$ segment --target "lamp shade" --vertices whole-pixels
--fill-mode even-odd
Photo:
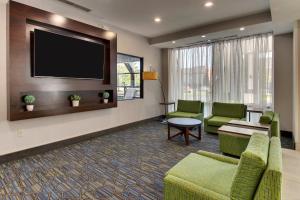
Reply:
[[[143,72],[143,80],[158,80],[158,72],[152,71],[145,71],[147,72]]]

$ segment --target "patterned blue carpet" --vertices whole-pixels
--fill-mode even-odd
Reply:
[[[191,152],[195,152],[200,149],[219,153],[217,135],[204,134],[201,141],[191,138],[191,146],[185,146],[183,138],[179,137],[175,138],[171,141],[167,141],[167,133],[166,126],[154,121],[143,123],[127,129],[98,137],[94,139],[51,151],[41,154],[0,165],[0,200],[7,199],[11,200],[18,199],[87,199],[111,200],[124,199],[135,199],[142,200],[163,199],[163,178],[166,171]]]

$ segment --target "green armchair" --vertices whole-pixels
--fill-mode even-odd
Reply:
[[[260,118],[259,122],[263,124],[270,124],[271,126],[271,136],[280,137],[280,125],[279,114],[272,111],[265,111],[261,117]]]
[[[282,168],[282,158],[280,141],[278,137],[273,137],[270,141],[268,136],[258,134],[254,134],[250,140],[247,148],[243,153],[240,160],[233,158],[208,152],[200,151],[196,154],[192,153],[182,160],[166,173],[164,180],[164,199],[167,200],[229,200],[265,200],[269,199],[276,200],[281,200]]]
[[[173,112],[167,114],[167,118],[181,117],[192,118],[198,119],[202,121],[203,119],[203,117],[204,103],[200,101],[182,100],[178,100],[177,111]]]
[[[217,133],[218,128],[226,124],[231,120],[233,119],[242,120],[246,120],[247,106],[243,104],[224,103],[214,102],[212,108],[212,115],[204,119],[204,131],[210,133]]]

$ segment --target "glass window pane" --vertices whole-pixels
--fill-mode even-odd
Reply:
[[[135,77],[134,80],[134,86],[136,87],[140,87],[140,81],[141,77],[140,76],[142,75],[138,74],[135,74],[134,77]]]
[[[120,54],[118,54],[117,61],[117,68],[118,78],[117,82],[118,90],[118,98],[119,100],[123,98],[124,96],[124,92],[126,89],[131,87],[136,89],[135,99],[136,98],[140,98],[141,96],[141,78],[142,58],[137,57],[128,55]]]
[[[129,74],[118,74],[118,86],[131,86],[131,75]]]
[[[136,98],[140,98],[140,88],[136,88],[135,98],[136,96]]]
[[[127,68],[124,63],[118,63],[117,66],[117,73],[129,73],[129,72]]]
[[[124,87],[117,87],[117,93],[118,97],[124,97],[124,90],[125,92]]]
[[[140,63],[141,65],[140,61],[136,62],[131,63],[131,66],[134,73],[140,73],[140,67],[141,69]]]

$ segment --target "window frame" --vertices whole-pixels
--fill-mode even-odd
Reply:
[[[118,95],[117,93],[117,101],[124,101],[128,100],[143,99],[144,97],[144,83],[143,79],[144,65],[144,57],[137,56],[125,53],[117,52],[117,55],[121,55],[126,56],[137,58],[140,60],[140,97],[135,97],[132,99],[120,99]],[[118,66],[117,69],[117,89],[120,88],[124,88],[124,86],[119,86],[118,83],[118,77],[119,75],[118,70]],[[123,74],[129,74],[134,76],[139,73],[120,73]],[[118,65],[118,61],[117,59],[117,63]]]

